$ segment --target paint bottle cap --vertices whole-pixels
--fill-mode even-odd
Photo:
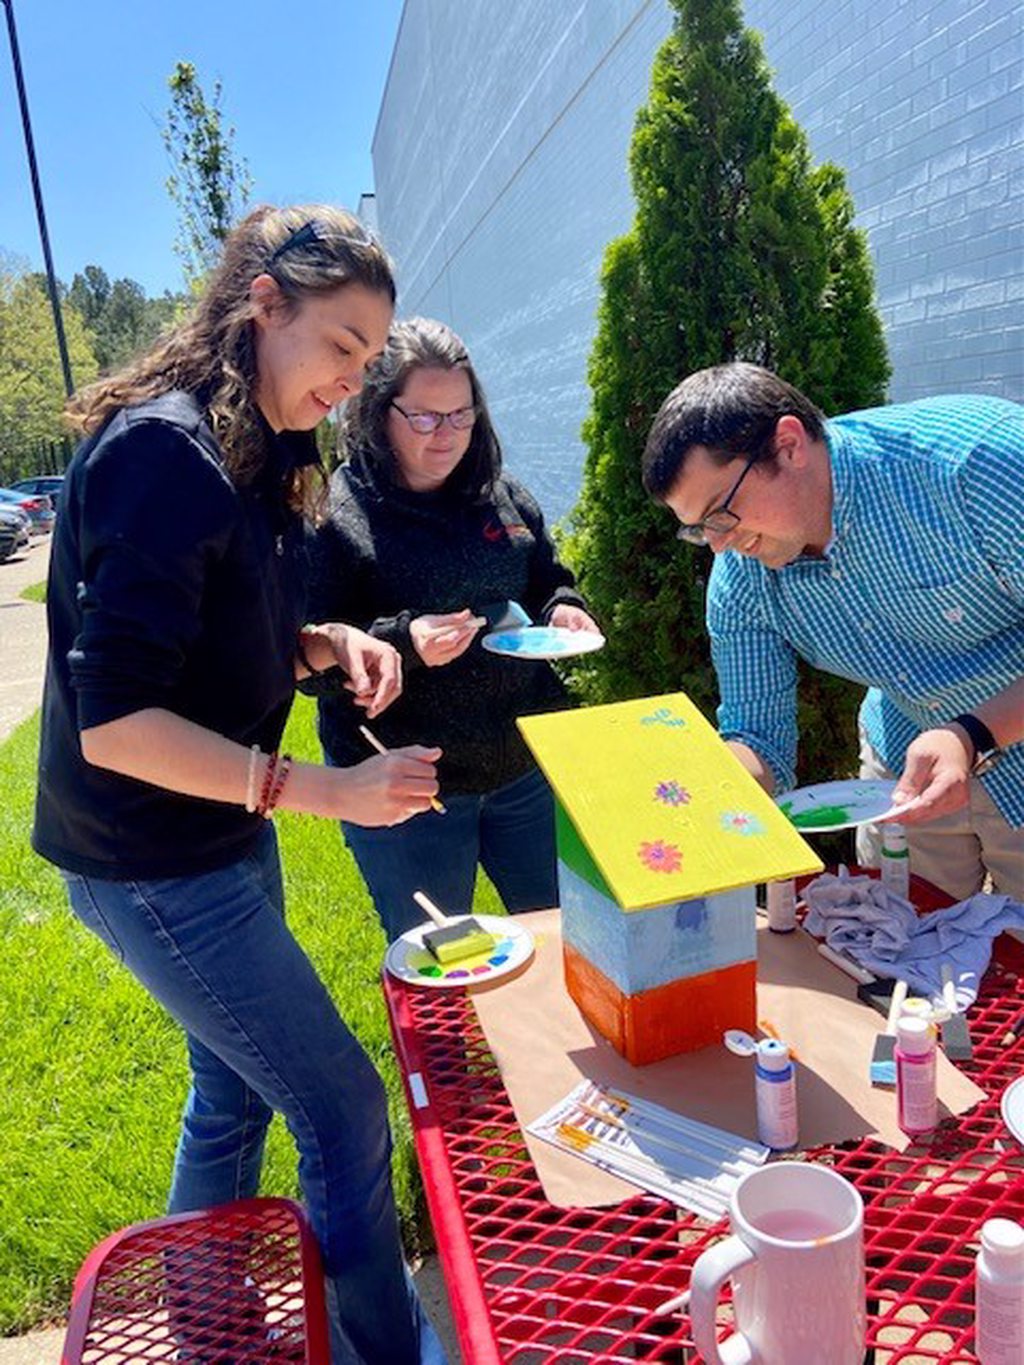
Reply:
[[[903,1015],[899,1019],[897,1029],[898,1045],[903,1052],[913,1055],[925,1054],[930,1051],[933,1045],[933,1033],[930,1022],[924,1018]]]
[[[723,1042],[726,1048],[735,1055],[743,1057],[748,1057],[756,1054],[758,1045],[756,1040],[747,1032],[741,1029],[729,1029],[723,1035]]]
[[[1024,1259],[1024,1227],[1012,1220],[1004,1218],[991,1218],[982,1225],[980,1237],[981,1246],[991,1264],[1009,1269],[1020,1265]]]
[[[768,1071],[781,1071],[790,1065],[790,1055],[788,1045],[781,1040],[770,1038],[759,1041],[757,1045],[757,1062],[761,1069]]]

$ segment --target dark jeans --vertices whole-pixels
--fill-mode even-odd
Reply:
[[[390,1174],[391,1143],[382,1082],[285,923],[281,874],[274,829],[269,822],[255,853],[228,867],[192,877],[141,881],[111,881],[64,873],[73,909],[186,1030],[193,1078],[176,1158],[169,1207],[175,1213],[256,1195],[267,1126],[275,1109],[283,1114],[299,1150],[299,1178],[326,1269],[333,1365],[441,1365],[445,1354],[422,1312],[403,1263]]]
[[[444,796],[446,815],[428,811],[394,827],[365,828],[342,821],[344,835],[373,898],[376,909],[390,941],[423,922],[425,916],[412,899],[413,890],[422,890],[447,914],[462,914],[471,910],[477,865],[481,863],[510,913],[545,908],[558,904],[553,795],[543,774],[537,769],[489,794]]]

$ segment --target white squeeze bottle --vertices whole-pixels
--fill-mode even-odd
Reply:
[[[880,858],[881,880],[884,886],[894,895],[909,899],[910,860],[905,829],[901,824],[883,823],[881,827],[882,831],[882,845]]]
[[[767,883],[766,894],[767,922],[770,930],[777,933],[789,933],[797,928],[795,880],[789,879]]]
[[[787,1043],[772,1038],[758,1042],[755,1057],[755,1095],[759,1140],[766,1146],[778,1151],[790,1150],[797,1145],[798,1129],[795,1071]]]
[[[896,1063],[898,1118],[899,1128],[910,1137],[927,1135],[936,1127],[937,1119],[936,1040],[932,1026],[925,1018],[903,1015],[898,1022],[894,1058]]]
[[[992,1218],[982,1225],[977,1263],[975,1348],[980,1365],[1020,1365],[1024,1360],[1024,1227],[1007,1218]]]

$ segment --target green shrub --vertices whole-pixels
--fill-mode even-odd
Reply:
[[[852,226],[854,211],[841,170],[829,164],[813,169],[804,135],[774,91],[758,38],[742,25],[739,0],[674,0],[675,27],[655,59],[649,100],[637,115],[629,162],[637,209],[631,232],[609,244],[604,258],[598,328],[588,368],[593,403],[583,429],[587,452],[582,493],[563,545],[608,639],[608,645],[577,670],[574,685],[591,702],[683,689],[708,713],[715,704],[715,684],[704,623],[704,590],[712,556],[674,540],[670,514],[648,500],[640,485],[640,460],[650,423],[668,393],[688,372],[737,358],[768,366],[805,391],[829,414],[882,403],[889,371],[880,321],[873,304],[873,278],[864,235]],[[802,766],[816,778],[854,767],[855,713],[860,689],[807,670],[801,693]]]

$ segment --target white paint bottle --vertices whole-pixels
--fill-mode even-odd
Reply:
[[[912,1016],[902,1016],[898,1022],[894,1058],[896,1063],[898,1118],[900,1129],[910,1137],[924,1136],[934,1131],[937,1121],[936,1042],[931,1023],[925,1019]]]
[[[766,892],[766,900],[768,927],[773,933],[791,933],[797,928],[795,880],[789,879],[767,883]]]
[[[755,1094],[759,1141],[776,1151],[788,1151],[796,1147],[798,1139],[798,1125],[795,1068],[790,1056],[788,1044],[770,1037],[757,1043],[755,1065]]]
[[[983,1223],[976,1266],[976,1353],[981,1365],[1019,1365],[1024,1359],[1024,1227],[1007,1218],[992,1218]]]
[[[882,835],[882,845],[880,858],[881,880],[884,886],[894,895],[909,899],[910,858],[905,829],[903,825],[887,822],[881,825]]]

